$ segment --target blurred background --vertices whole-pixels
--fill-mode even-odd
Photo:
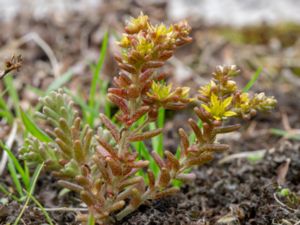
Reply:
[[[112,77],[118,73],[112,54],[117,50],[116,42],[121,34],[124,23],[131,16],[137,16],[141,11],[148,15],[154,23],[164,22],[168,24],[186,18],[192,27],[193,42],[178,51],[164,69],[173,75],[170,79],[177,85],[188,85],[192,87],[192,91],[196,92],[198,87],[206,82],[215,66],[225,64],[236,64],[242,71],[242,75],[239,79],[242,85],[247,83],[255,71],[262,69],[261,75],[254,91],[262,90],[277,97],[280,102],[280,110],[292,115],[292,109],[298,100],[299,94],[297,90],[300,86],[300,1],[294,0],[221,0],[146,0],[63,0],[0,0],[0,60],[2,61],[14,54],[23,56],[24,62],[21,72],[15,75],[15,85],[20,94],[20,103],[24,110],[36,104],[39,94],[38,90],[45,90],[57,78],[69,73],[63,84],[75,92],[82,93],[83,98],[87,97],[91,78],[90,64],[96,62],[99,56],[101,44],[105,33],[109,31],[109,45],[104,67],[101,74],[102,78],[110,82]],[[291,117],[292,122],[299,122],[297,118]]]

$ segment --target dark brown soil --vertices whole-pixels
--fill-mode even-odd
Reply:
[[[296,206],[288,207],[289,203],[286,198],[280,197],[278,193],[279,189],[277,181],[280,166],[281,168],[289,158],[291,161],[287,175],[283,187],[287,187],[292,191],[299,194],[300,186],[300,158],[299,151],[300,144],[287,141],[277,141],[276,144],[273,138],[274,148],[268,149],[264,158],[254,164],[251,160],[243,159],[238,159],[221,165],[219,161],[224,155],[220,156],[211,163],[195,171],[197,178],[195,183],[183,187],[181,192],[174,196],[156,201],[150,202],[146,205],[141,206],[138,211],[116,224],[125,225],[189,225],[238,224],[253,225],[282,224],[285,220],[293,224],[300,220],[300,208]],[[43,176],[39,184],[36,195],[41,201],[47,203],[46,207],[57,206],[79,207],[78,200],[71,192],[62,198],[57,198],[58,190],[53,180],[49,179],[49,176]],[[20,210],[20,206],[17,202],[12,202],[7,206],[0,208],[0,224],[5,224],[14,221]],[[27,224],[39,224],[46,223],[45,218],[36,207],[31,206],[27,210],[23,217],[23,221]],[[69,212],[56,212],[49,215],[59,224],[76,224],[75,220],[75,213]],[[240,149],[247,146],[239,143],[235,143],[234,150]],[[277,195],[277,200],[273,196]],[[250,142],[252,140],[244,140]]]
[[[288,142],[284,142],[274,149],[269,151],[262,161],[252,165],[248,160],[238,160],[226,165],[219,165],[217,160],[208,166],[196,171],[197,177],[196,183],[192,185],[184,187],[181,193],[174,197],[155,202],[148,206],[141,207],[140,210],[129,217],[121,223],[122,225],[145,224],[149,225],[160,224],[168,225],[177,224],[193,224],[201,225],[218,224],[244,224],[251,225],[258,224],[262,225],[273,224],[281,224],[284,220],[288,221],[292,224],[300,220],[300,213],[299,208],[292,211],[283,207],[274,199],[274,195],[278,190],[278,186],[276,180],[278,167],[285,163],[288,158],[293,159],[286,180],[286,185],[292,190],[296,192],[299,190],[299,172],[300,166],[299,145]]]

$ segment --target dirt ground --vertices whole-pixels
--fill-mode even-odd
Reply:
[[[227,27],[208,27],[201,21],[190,21],[193,28],[193,43],[179,50],[167,66],[166,71],[174,75],[170,79],[176,84],[191,85],[193,93],[197,91],[198,87],[208,81],[214,67],[220,64],[236,64],[242,69],[242,75],[239,79],[241,86],[247,83],[254,71],[261,66],[265,69],[252,91],[264,91],[269,95],[274,95],[278,101],[278,106],[272,113],[259,115],[250,121],[244,122],[241,132],[220,137],[220,141],[230,144],[232,148],[227,152],[218,155],[214,161],[200,168],[195,169],[197,178],[195,183],[184,186],[181,192],[174,196],[142,205],[137,211],[117,224],[124,225],[202,225],[225,224],[265,225],[272,224],[293,225],[300,224],[300,142],[272,134],[270,128],[276,128],[299,135],[300,123],[299,89],[300,85],[300,27],[292,25],[271,27],[266,25],[244,28],[239,30]],[[45,90],[54,78],[70,70],[75,74],[67,85],[72,90],[87,90],[91,79],[88,62],[96,61],[104,33],[108,27],[113,35],[121,32],[122,22],[129,15],[136,15],[141,9],[155,21],[171,22],[165,15],[166,3],[140,5],[127,1],[122,5],[115,5],[108,1],[105,5],[89,14],[71,14],[62,19],[53,15],[41,20],[35,20],[25,11],[11,22],[0,23],[1,32],[0,41],[0,60],[15,54],[22,54],[24,59],[23,69],[13,78],[21,99],[20,105],[25,109],[35,105],[39,96],[29,86]],[[74,193],[68,193],[58,197],[61,190],[49,174],[43,174],[38,181],[35,196],[45,207],[68,207],[73,208],[82,207],[78,198]],[[186,120],[191,114],[191,109],[168,116],[165,132],[165,149],[175,150],[177,137],[175,130],[184,125],[182,121]],[[0,206],[0,224],[8,224],[14,221],[22,205],[8,198],[8,203]],[[103,72],[104,79],[110,81],[113,75],[117,74],[117,68],[112,56],[115,49],[115,36],[111,35],[108,54]],[[38,208],[31,204],[27,209],[22,219],[23,224],[32,225],[46,224],[46,220]],[[58,225],[75,224],[75,212],[55,211],[49,214]],[[6,140],[12,127],[0,119],[0,140]],[[0,181],[9,186],[11,182],[6,172]],[[15,154],[22,142],[19,134],[14,146]],[[284,188],[289,189],[289,196],[283,196],[280,191]],[[0,191],[0,199],[5,197]],[[4,87],[0,82],[0,91]],[[10,100],[7,104],[12,107]]]

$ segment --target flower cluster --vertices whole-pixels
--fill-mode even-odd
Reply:
[[[172,109],[176,110],[181,109],[185,107],[187,103],[191,102],[192,100],[189,96],[189,92],[190,88],[186,87],[178,87],[174,90],[172,90],[172,84],[167,85],[163,83],[160,83],[153,81],[151,87],[151,88],[147,94],[149,98],[149,99],[144,100],[149,104],[161,106],[166,109]]]
[[[178,109],[183,108],[188,101],[188,88],[179,88],[172,92],[171,87],[160,83],[165,79],[165,74],[156,72],[156,69],[162,67],[165,61],[172,56],[176,48],[191,41],[189,36],[190,28],[186,21],[175,24],[168,27],[163,24],[157,25],[152,25],[147,16],[142,14],[139,17],[131,19],[125,28],[125,32],[119,42],[121,49],[121,53],[115,57],[121,70],[118,77],[114,78],[115,88],[109,89],[109,99],[120,107],[121,113],[117,116],[121,122],[129,126],[140,118],[142,115],[147,114],[155,120],[155,116],[158,109],[161,105],[166,106],[166,108]]]
[[[272,97],[268,97],[263,93],[256,94],[252,97],[247,93],[241,91],[237,86],[236,82],[232,78],[237,75],[238,75],[239,71],[235,66],[218,66],[213,74],[213,78],[210,83],[204,86],[199,89],[199,94],[198,99],[203,102],[202,106],[214,119],[219,120],[225,119],[229,117],[236,116],[241,116],[244,118],[248,118],[256,113],[257,110],[268,110],[272,108],[276,105],[276,100]]]

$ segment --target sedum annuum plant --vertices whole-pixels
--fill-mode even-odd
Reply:
[[[38,163],[45,162],[45,168],[59,178],[59,184],[78,193],[81,199],[86,205],[98,224],[109,224],[120,220],[134,211],[142,204],[149,200],[163,197],[179,191],[177,187],[172,186],[172,181],[177,180],[185,182],[191,182],[196,178],[192,172],[188,172],[192,167],[201,165],[211,160],[215,152],[219,152],[228,149],[228,145],[217,143],[215,138],[218,134],[236,131],[241,125],[224,125],[224,121],[230,117],[237,117],[248,118],[255,114],[257,110],[270,110],[276,102],[273,97],[266,97],[263,93],[252,96],[239,90],[233,79],[239,72],[235,66],[217,67],[210,83],[199,89],[199,95],[193,98],[189,98],[189,87],[178,87],[174,89],[171,84],[165,84],[165,75],[158,71],[173,54],[176,48],[190,42],[190,28],[186,21],[180,22],[167,28],[164,24],[152,25],[146,15],[141,14],[139,17],[131,19],[125,28],[125,32],[118,44],[122,51],[115,57],[121,72],[114,79],[114,87],[109,89],[108,99],[120,108],[116,116],[119,123],[115,124],[103,114],[99,114],[102,124],[97,130],[93,130],[81,121],[79,113],[73,108],[73,104],[62,90],[54,92],[40,100],[43,106],[42,112],[38,116],[48,122],[49,126],[46,132],[52,140],[44,142],[34,137],[29,137],[21,151],[23,158],[33,165]],[[179,128],[180,144],[180,151],[179,158],[167,150],[162,157],[152,150],[152,157],[160,169],[157,177],[148,167],[149,161],[141,159],[132,143],[150,139],[161,133],[161,129],[149,130],[149,123],[157,121],[158,115],[158,110],[162,108],[173,110],[183,109],[191,102],[198,105],[194,109],[196,116],[203,122],[203,127],[199,127],[194,119],[189,119],[188,122],[197,139],[190,143],[187,132]],[[79,214],[78,219],[85,222],[88,218],[88,214]],[[139,170],[147,171],[147,178],[139,175]],[[142,124],[136,125],[141,116],[146,118]]]

